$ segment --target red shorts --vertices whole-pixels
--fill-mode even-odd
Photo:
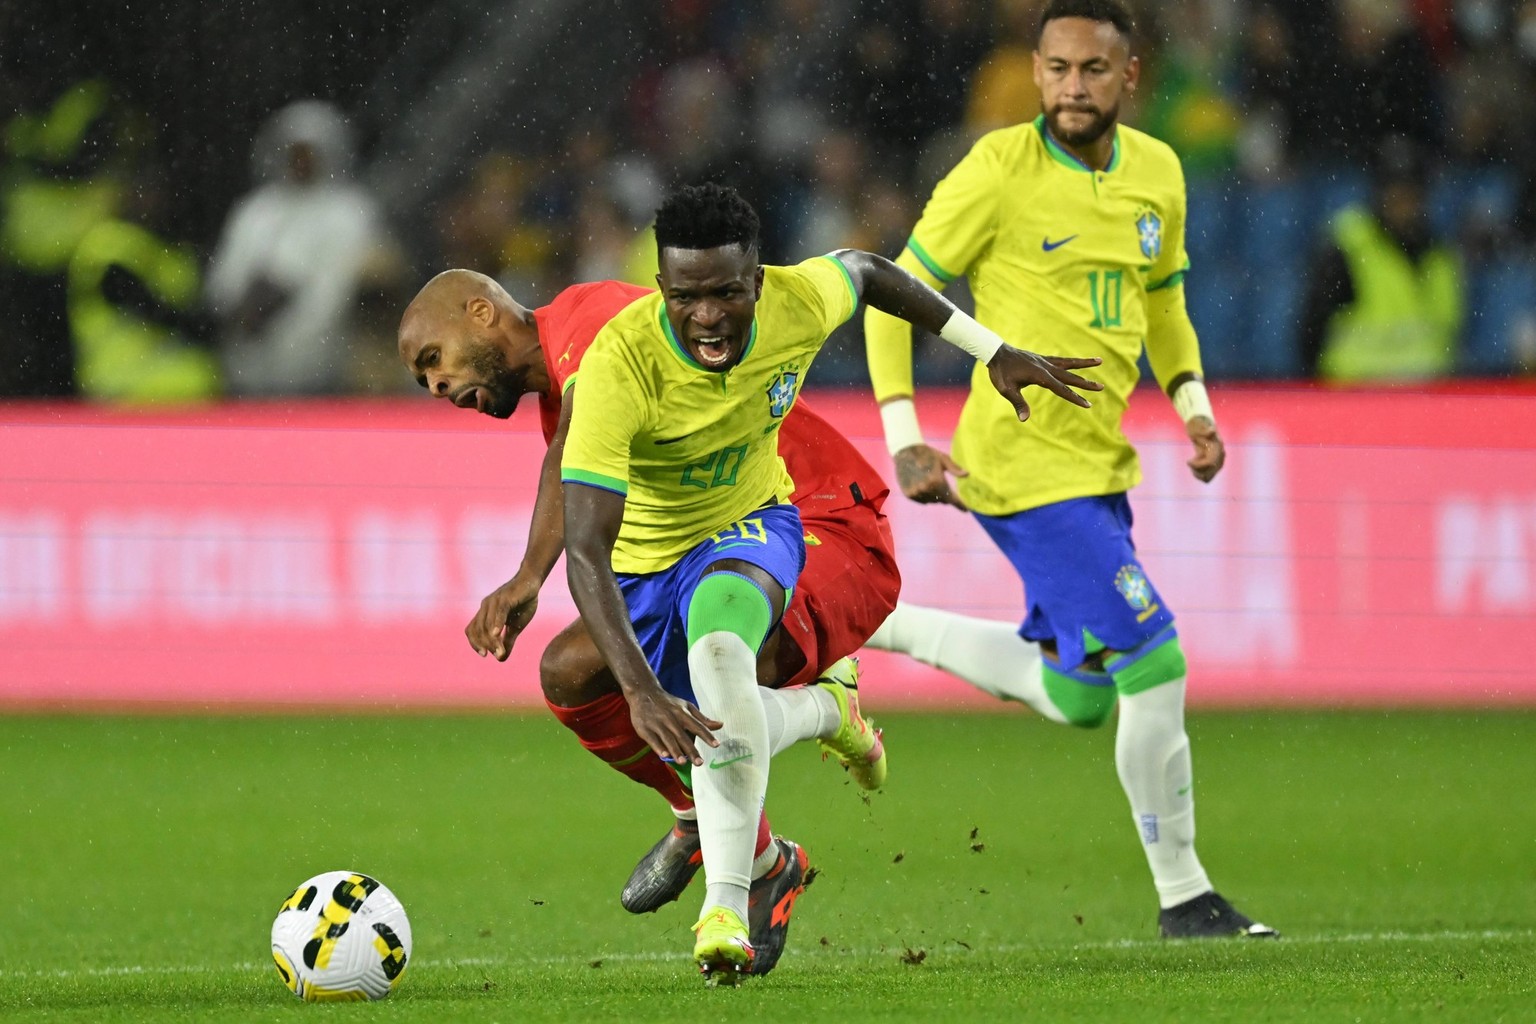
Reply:
[[[857,651],[894,609],[901,586],[888,519],[879,511],[889,493],[888,486],[851,443],[807,407],[802,396],[781,427],[779,449],[796,486],[793,499],[800,511],[806,535],[806,563],[782,622],[783,630],[805,655],[806,665],[787,685],[809,683],[839,659]]]

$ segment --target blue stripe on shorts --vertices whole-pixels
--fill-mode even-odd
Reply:
[[[1019,631],[1026,640],[1056,642],[1060,665],[1070,669],[1082,664],[1086,656],[1084,631],[1113,651],[1130,651],[1172,629],[1174,615],[1149,580],[1136,555],[1131,533],[1132,515],[1128,497],[1123,493],[1072,499],[1000,517],[975,514],[980,524],[1017,570],[1025,587],[1026,615]]]
[[[672,566],[660,572],[640,575],[616,574],[633,627],[648,662],[664,689],[670,694],[697,703],[688,673],[686,625],[689,603],[708,566],[729,558],[761,567],[786,591],[786,603],[805,564],[804,533],[797,506],[788,503],[763,508],[700,542]]]

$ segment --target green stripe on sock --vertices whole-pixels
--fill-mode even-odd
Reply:
[[[638,762],[643,758],[651,756],[653,752],[651,746],[645,745],[634,755],[619,761],[609,762],[612,767],[616,769],[622,769]]]
[[[695,589],[688,606],[686,634],[689,647],[711,632],[730,632],[740,637],[753,652],[758,651],[766,638],[772,619],[772,610],[765,594],[757,585],[742,575],[727,571],[708,573]]]
[[[1065,717],[1070,724],[1086,728],[1097,728],[1106,721],[1115,704],[1117,692],[1106,676],[1103,685],[1093,685],[1081,681],[1045,665],[1043,669],[1043,681],[1046,694]]]
[[[1187,662],[1178,638],[1175,634],[1151,649],[1130,651],[1105,663],[1107,668],[1120,694],[1131,695],[1143,692],[1157,686],[1183,678],[1187,675]]]

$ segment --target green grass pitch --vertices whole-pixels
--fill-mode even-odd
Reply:
[[[0,718],[0,1016],[8,1021],[282,1021],[371,1017],[391,1021],[1106,1021],[1536,1021],[1536,714],[1400,713],[1199,714],[1191,717],[1202,856],[1218,887],[1239,906],[1286,933],[1280,942],[1167,943],[1156,938],[1153,892],[1112,767],[1113,732],[1080,733],[1021,714],[882,716],[891,754],[890,785],[867,798],[804,744],[776,761],[768,808],[776,829],[804,843],[821,873],[798,905],[786,955],[775,973],[734,990],[705,990],[687,958],[698,889],[656,915],[625,915],[616,896],[634,861],[667,824],[660,800],[600,765],[545,716]],[[282,987],[268,957],[268,927],[279,903],[302,878],[336,867],[368,871],[396,890],[413,920],[415,954],[394,998],[371,1006],[304,1006]]]

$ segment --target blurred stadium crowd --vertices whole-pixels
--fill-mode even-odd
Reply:
[[[413,387],[394,362],[394,325],[405,300],[436,269],[465,265],[497,276],[521,302],[540,304],[569,282],[614,277],[649,283],[655,266],[646,224],[668,185],[711,177],[740,187],[765,217],[765,262],[789,262],[845,245],[896,255],[930,190],[979,134],[1038,114],[1030,54],[1041,0],[676,0],[611,4],[548,0],[390,0],[332,4],[153,1],[129,7],[8,5],[0,13],[0,92],[16,98],[0,127],[0,299],[7,357],[0,361],[0,396],[81,396],[107,402],[176,402],[230,396],[384,393]],[[1189,186],[1190,307],[1214,379],[1300,379],[1316,373],[1317,274],[1339,209],[1376,200],[1383,168],[1421,184],[1427,239],[1453,252],[1461,268],[1456,350],[1444,373],[1490,376],[1536,373],[1536,135],[1529,130],[1529,96],[1536,94],[1536,0],[1142,0],[1143,85],[1123,119],[1169,142],[1184,160]],[[854,336],[819,360],[819,384],[863,380],[861,348]],[[962,380],[967,369],[944,345],[919,350],[918,372],[929,381]]]

